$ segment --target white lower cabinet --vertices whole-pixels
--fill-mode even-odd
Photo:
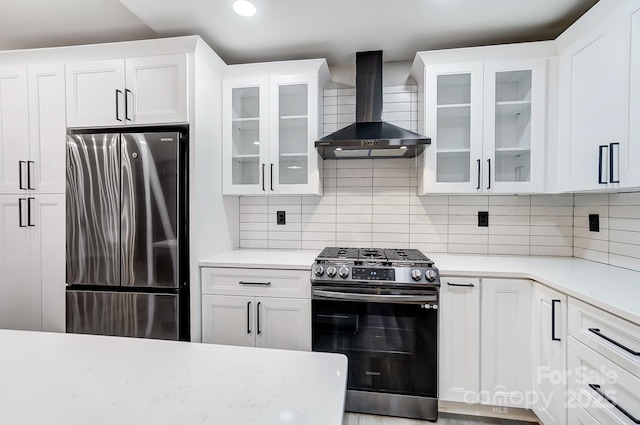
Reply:
[[[566,406],[567,382],[565,377],[566,363],[567,328],[566,324],[567,310],[567,297],[545,286],[538,284],[534,286],[533,295],[533,378],[532,407],[535,413],[544,425],[561,425],[566,423],[567,416]]]
[[[570,404],[574,404],[567,409],[568,419],[568,425],[600,425],[598,421],[594,418],[573,400],[570,400]]]
[[[470,403],[477,403],[480,386],[480,364],[479,360],[480,344],[480,279],[474,278],[452,278],[442,276],[441,280],[440,301],[439,382],[439,396],[440,400]]]
[[[1,195],[0,200],[0,328],[27,330],[37,330],[65,332],[65,210],[64,195],[39,195],[32,197],[22,197],[11,195]]]
[[[532,283],[527,280],[505,279],[482,279],[481,290],[481,349],[480,353],[481,383],[480,402],[484,404],[509,407],[530,408],[529,396],[531,392],[531,345],[531,315]]]
[[[203,342],[221,344],[311,351],[310,334],[311,300],[278,298],[203,295]]]
[[[311,351],[311,301],[309,293],[309,271],[289,270],[272,270],[221,268],[202,268],[202,321],[203,342],[220,344]]]

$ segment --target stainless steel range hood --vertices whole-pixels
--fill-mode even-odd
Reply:
[[[382,51],[372,51],[370,52],[357,52],[356,57],[356,122],[315,142],[317,150],[323,159],[339,159],[386,158],[413,157],[421,153],[431,142],[429,138],[394,125],[382,121],[382,108],[383,104],[382,85]]]

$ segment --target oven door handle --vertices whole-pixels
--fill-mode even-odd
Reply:
[[[313,289],[313,299],[320,300],[326,299],[352,301],[386,303],[401,304],[414,304],[437,303],[437,295],[384,295],[372,294],[350,293]]]

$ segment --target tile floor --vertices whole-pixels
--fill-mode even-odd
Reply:
[[[343,425],[428,425],[432,422],[413,419],[398,418],[394,417],[370,415],[354,413],[345,413]],[[471,416],[457,415],[441,413],[437,422],[438,425],[530,425],[530,423],[518,421],[501,419],[489,418]]]

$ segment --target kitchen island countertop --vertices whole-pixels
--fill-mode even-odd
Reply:
[[[596,306],[640,325],[640,304],[637,300],[640,296],[640,272],[572,257],[554,257],[425,253],[429,257],[434,261],[442,276],[531,279],[571,296]],[[314,260],[321,250],[272,250],[238,249],[201,261],[200,265],[204,267],[227,267],[310,270]]]
[[[347,357],[339,354],[304,352],[118,337],[0,330],[0,424],[98,425],[107,424],[131,425],[250,424],[281,424],[337,425],[342,424],[346,386]]]

